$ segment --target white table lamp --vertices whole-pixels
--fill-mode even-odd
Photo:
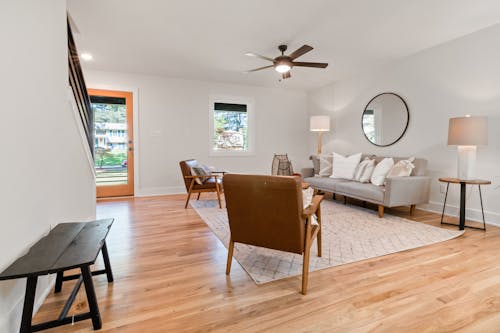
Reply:
[[[311,116],[310,119],[310,131],[314,132],[318,132],[318,143],[317,154],[320,155],[321,153],[322,137],[322,133],[325,132],[330,131],[330,117],[328,116]]]
[[[456,145],[458,153],[458,179],[469,180],[473,178],[476,158],[476,150],[478,145],[488,145],[488,124],[487,117],[476,117],[466,116],[464,117],[450,118],[449,122],[448,141],[448,145]]]

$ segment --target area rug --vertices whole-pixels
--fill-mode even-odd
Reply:
[[[316,241],[311,248],[310,271],[318,270],[390,254],[446,241],[462,235],[463,231],[440,228],[394,216],[386,213],[383,218],[379,218],[376,212],[356,206],[344,205],[330,200],[326,200],[321,203],[322,213],[322,233],[323,241],[322,248],[323,256],[318,258]],[[264,283],[302,274],[302,256],[295,254],[237,243],[234,250],[234,257],[257,284]],[[226,209],[219,209],[217,200],[191,201],[191,205],[227,249],[230,235]]]

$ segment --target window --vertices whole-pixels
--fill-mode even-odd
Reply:
[[[252,125],[251,114],[252,116],[251,103],[242,99],[228,98],[213,98],[210,103],[210,151],[211,155],[233,156],[238,155],[247,155],[252,153],[252,134],[250,130]]]

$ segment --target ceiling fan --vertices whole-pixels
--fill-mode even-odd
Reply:
[[[308,45],[304,45],[289,55],[285,55],[284,53],[287,49],[287,45],[279,45],[278,48],[281,52],[281,55],[275,58],[271,58],[254,53],[246,53],[245,55],[259,58],[270,61],[274,64],[247,71],[245,72],[248,73],[258,71],[264,69],[273,67],[278,73],[282,74],[282,78],[286,79],[291,77],[290,71],[292,67],[297,66],[303,67],[324,68],[328,67],[328,63],[306,62],[299,62],[293,61],[297,58],[312,50],[314,48]]]

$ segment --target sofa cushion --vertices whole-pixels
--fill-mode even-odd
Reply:
[[[383,203],[384,199],[385,188],[382,186],[378,186],[368,183],[362,183],[351,181],[349,182],[343,182],[336,185],[336,191],[341,194],[345,194],[347,196],[351,195],[356,198],[365,199],[369,201],[373,201]]]
[[[309,178],[304,178],[304,182],[305,182],[309,183],[312,187],[318,189],[328,192],[334,192],[336,189],[337,184],[345,182],[347,182],[347,180],[341,179],[337,179],[321,177],[307,177]]]

